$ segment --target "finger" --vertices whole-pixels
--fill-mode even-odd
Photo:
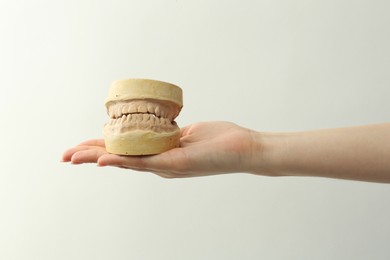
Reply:
[[[99,166],[111,166],[138,171],[145,172],[150,172],[160,176],[160,177],[167,178],[174,178],[174,175],[169,172],[165,171],[158,171],[151,169],[146,168],[145,166],[140,166],[144,164],[141,162],[143,157],[138,157],[140,156],[135,157],[121,156],[113,154],[106,154],[100,157],[99,156],[98,162],[97,162]],[[132,161],[132,163],[129,162]]]
[[[101,147],[91,146],[78,146],[71,148],[64,152],[64,154],[62,156],[62,161],[65,162],[69,162],[74,154],[80,151],[92,149],[100,149],[104,150],[105,149]]]
[[[186,127],[182,127],[180,130],[180,136],[182,137],[186,135],[187,135],[188,129],[189,131],[190,126],[184,126]]]
[[[176,148],[160,154],[147,156],[120,156],[109,154],[103,156],[99,158],[98,163],[99,165],[103,166],[107,165],[127,168],[139,170],[143,170],[157,172],[163,172],[184,171],[188,161],[184,153],[181,148]]]
[[[72,155],[81,150],[85,150],[87,148],[83,147],[77,146],[72,148],[71,148],[65,151],[62,156],[62,162],[67,162],[71,161]]]
[[[105,150],[99,149],[91,149],[87,150],[82,150],[77,152],[72,155],[71,160],[72,163],[75,164],[90,163],[94,163],[98,161],[99,157],[107,153]]]
[[[103,139],[89,139],[91,140],[87,140],[77,145],[80,146],[94,146],[105,147],[105,143]]]
[[[146,168],[142,160],[143,157],[139,156],[122,156],[114,154],[105,154],[99,158],[97,162],[99,166],[113,166],[125,168],[129,168],[134,169],[141,170]]]

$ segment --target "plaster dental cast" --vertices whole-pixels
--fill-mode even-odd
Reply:
[[[174,120],[178,115],[183,105],[182,90],[175,85],[160,81],[141,79],[128,79],[114,82],[111,87],[106,102],[107,111],[111,119],[104,127],[104,134],[106,150],[111,153],[126,155],[142,155],[157,154],[179,146],[180,144],[180,130]]]

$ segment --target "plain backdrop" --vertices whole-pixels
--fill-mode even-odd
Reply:
[[[99,168],[91,164],[78,166],[60,163],[62,152],[86,139],[101,138],[103,126],[107,119],[104,102],[111,81],[133,77],[157,79],[180,85],[184,92],[184,107],[177,121],[181,127],[199,121],[226,120],[260,131],[296,131],[390,122],[390,2],[386,0],[265,0],[261,1],[193,0],[131,0],[78,0],[60,1],[38,0],[0,0],[0,137],[0,259],[58,259],[296,259],[390,259],[390,185],[307,177],[262,177],[242,173],[189,179],[164,179],[152,174],[114,168]]]

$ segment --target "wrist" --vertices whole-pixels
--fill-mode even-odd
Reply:
[[[253,131],[252,134],[253,141],[251,157],[250,170],[249,172],[254,174],[270,176],[282,176],[286,174],[283,172],[281,167],[282,163],[282,154],[284,150],[286,150],[287,143],[286,141],[285,134],[281,133],[275,133],[257,132]]]

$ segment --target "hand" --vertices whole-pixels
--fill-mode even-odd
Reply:
[[[64,153],[63,158],[63,162],[71,162],[75,164],[88,163],[96,163],[100,166],[113,166],[141,171],[145,171],[152,172],[160,176],[168,178],[187,177],[203,176],[226,173],[239,172],[250,172],[253,150],[253,131],[228,122],[204,122],[190,125],[181,129],[180,147],[168,151],[157,155],[143,156],[123,156],[108,153],[105,148],[104,140],[90,140],[82,143]]]

